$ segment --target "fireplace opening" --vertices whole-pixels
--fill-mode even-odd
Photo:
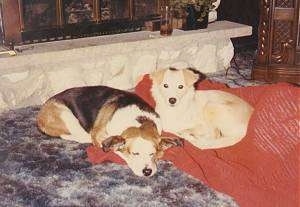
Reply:
[[[4,44],[9,45],[18,45],[75,38],[112,34],[137,31],[143,30],[145,22],[159,17],[160,0],[51,0],[11,0],[0,3],[4,5],[3,10],[3,18],[6,23],[4,27]],[[16,14],[12,18],[12,14]]]

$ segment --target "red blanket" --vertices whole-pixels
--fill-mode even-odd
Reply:
[[[198,86],[199,90],[219,89],[225,91],[235,94],[246,100],[253,105],[255,109],[250,121],[246,137],[240,142],[233,146],[215,150],[202,150],[197,148],[186,142],[184,148],[172,148],[166,151],[163,159],[172,161],[176,167],[197,178],[208,185],[217,190],[232,196],[238,203],[241,207],[288,207],[299,206],[299,162],[300,142],[299,129],[300,117],[299,108],[300,104],[299,98],[300,92],[299,88],[286,84],[279,84],[239,88],[235,89],[229,88],[222,84],[211,83],[208,81],[203,81]],[[89,161],[96,164],[106,161],[110,161],[122,164],[126,164],[123,160],[113,153],[103,153],[102,151],[91,146],[87,150]],[[152,83],[147,75],[136,87],[136,93],[153,105],[155,104],[149,91]]]

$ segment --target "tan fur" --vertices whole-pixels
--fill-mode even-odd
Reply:
[[[106,126],[107,124],[111,119],[113,115],[117,108],[115,104],[109,103],[105,105],[99,110],[99,111],[96,119],[94,123],[93,127],[90,132],[92,141],[94,145],[99,147],[101,146],[101,142],[106,138],[107,138],[106,131]]]
[[[129,141],[127,140],[132,139],[128,142],[130,142],[134,141],[134,138],[141,137],[146,140],[150,140],[154,145],[156,149],[158,149],[161,138],[154,124],[151,122],[145,121],[139,128],[135,127],[131,127],[124,131],[121,136],[126,140]],[[130,145],[127,146],[130,148]]]
[[[198,79],[198,75],[193,72],[189,70],[182,70],[185,82],[188,87],[192,86]]]
[[[161,84],[163,80],[164,74],[166,70],[164,69],[160,69],[162,70],[158,70],[152,73],[150,76],[151,79],[157,83],[155,84]]]
[[[66,135],[70,134],[63,120],[61,120],[60,115],[63,111],[65,108],[65,106],[61,104],[54,101],[47,101],[39,112],[37,118],[37,124],[40,129],[45,133],[51,136],[57,137],[63,134],[67,134]]]

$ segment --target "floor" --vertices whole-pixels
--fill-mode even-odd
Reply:
[[[264,82],[252,80],[251,78],[251,74],[255,58],[255,53],[257,53],[253,50],[246,50],[235,54],[235,55],[231,62],[231,67],[226,70],[228,71],[220,71],[216,73],[208,74],[208,79],[218,82],[224,83],[233,88],[237,87],[248,86],[252,86],[264,84]]]
[[[82,206],[133,206],[137,205],[146,206],[186,206],[236,207],[237,205],[232,198],[213,190],[166,162],[161,162],[159,166],[159,172],[150,180],[141,179],[133,175],[127,167],[114,164],[97,165],[93,166],[86,161],[85,145],[75,143],[64,140],[51,138],[39,132],[35,125],[35,117],[40,107],[34,106],[11,111],[1,114],[0,119],[0,133],[0,197],[2,201],[2,206],[55,206],[59,205]],[[251,71],[255,54],[255,51],[244,51],[236,54],[228,71],[208,74],[208,78],[214,81],[224,83],[231,87],[251,86],[263,83],[251,80]],[[173,177],[177,177],[177,182],[173,182]]]

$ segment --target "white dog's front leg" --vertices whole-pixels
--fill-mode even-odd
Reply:
[[[231,146],[237,143],[242,140],[243,137],[239,138],[229,137],[222,137],[218,139],[205,138],[201,139],[194,140],[196,141],[193,143],[192,144],[197,147],[201,149],[215,149],[227,147]]]
[[[232,146],[233,145],[239,142],[244,137],[223,137],[219,129],[213,128],[209,129],[211,130],[200,130],[200,128],[196,128],[198,129],[192,129],[184,130],[180,132],[177,133],[177,135],[185,139],[195,146],[201,149],[214,149]]]

